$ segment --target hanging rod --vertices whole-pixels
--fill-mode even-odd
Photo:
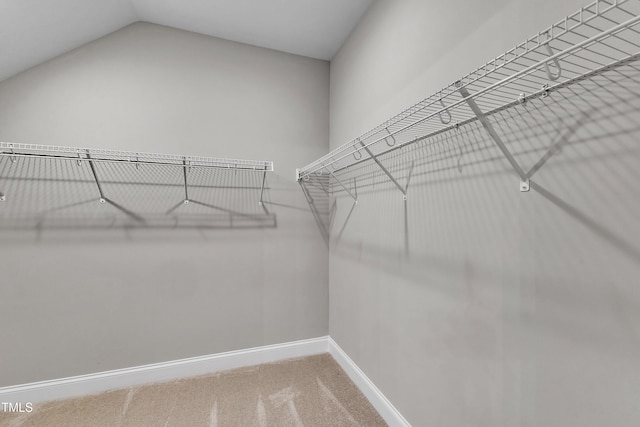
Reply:
[[[190,156],[137,152],[121,151],[72,147],[0,142],[0,155],[13,158],[22,157],[44,157],[77,161],[82,161],[82,155],[89,153],[93,162],[103,162],[148,165],[177,166],[182,167],[185,161],[191,166],[196,167],[264,171],[273,171],[273,162]]]
[[[640,8],[636,0],[597,0],[534,36],[474,71],[382,124],[297,171],[297,179],[303,179],[325,168],[330,168],[335,173],[359,163],[424,139],[464,122],[478,118],[476,112],[469,108],[471,99],[480,111],[486,112],[500,109],[517,101],[521,102],[533,94],[546,96],[569,81],[576,81],[589,75],[596,69],[605,69],[625,61],[637,59],[640,54],[640,31],[636,27],[640,22]],[[460,98],[460,88],[468,89],[469,96]],[[362,150],[371,151],[373,156],[362,158]],[[387,143],[390,137],[394,138],[393,147]],[[554,73],[548,66],[553,65]]]
[[[263,226],[262,219],[272,216],[264,206],[264,201],[268,196],[267,173],[273,171],[273,162],[171,155],[0,142],[0,200],[3,204],[0,220],[3,224],[19,224],[21,218],[40,218],[40,222],[28,222],[29,226],[39,223],[56,224],[57,218],[74,217],[88,225],[94,219],[105,219],[110,215],[126,218],[115,222],[123,226],[147,227],[147,220],[164,215],[168,218],[162,224],[190,224],[181,219],[201,212],[203,217],[224,214],[232,224],[234,220]],[[176,212],[182,205],[191,205]],[[142,165],[152,165],[156,167],[138,167]]]

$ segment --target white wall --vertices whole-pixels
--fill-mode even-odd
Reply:
[[[57,378],[326,335],[328,328],[328,253],[294,177],[294,168],[328,150],[329,63],[144,23],[137,23],[0,83],[0,140],[4,141],[274,161],[276,171],[268,180],[269,209],[278,216],[276,229],[202,231],[89,231],[4,232],[0,237],[1,286],[0,309],[0,386]]]
[[[534,179],[543,190],[520,194],[517,182],[497,153],[493,162],[485,162],[476,154],[469,154],[462,172],[442,160],[413,173],[429,173],[421,182],[412,183],[408,191],[406,235],[401,193],[381,178],[376,189],[360,189],[358,202],[339,240],[338,236],[352,204],[348,197],[339,199],[330,255],[330,334],[412,424],[422,426],[568,426],[639,425],[640,413],[636,397],[640,395],[640,288],[637,281],[640,276],[640,189],[627,185],[639,178],[640,151],[632,136],[623,136],[604,141],[592,141],[599,149],[572,147],[559,156],[581,155],[581,160],[565,163],[557,156]],[[584,5],[578,0],[514,0],[470,1],[378,0],[331,63],[331,143],[332,149],[353,139]]]

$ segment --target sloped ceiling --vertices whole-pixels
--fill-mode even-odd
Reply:
[[[334,56],[364,13],[374,0],[0,0],[0,81],[135,22],[145,21],[314,58],[329,60]]]

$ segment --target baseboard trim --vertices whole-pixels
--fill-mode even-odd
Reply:
[[[391,427],[412,427],[409,423],[376,386],[334,340],[328,336],[328,346],[329,352],[356,385],[367,398],[382,417]]]
[[[65,378],[0,388],[0,402],[30,402],[34,403],[75,397],[117,389],[199,375],[247,366],[273,362],[291,358],[300,357],[328,352],[328,336],[317,338],[264,346],[172,361]]]
[[[311,339],[289,342],[178,360],[65,378],[0,388],[0,402],[29,402],[33,403],[70,398],[124,388],[194,376],[232,369],[329,352],[355,384],[363,393],[386,422],[392,427],[411,427],[408,422],[375,385],[331,337],[325,336]]]

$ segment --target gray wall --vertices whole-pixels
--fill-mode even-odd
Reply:
[[[4,232],[0,235],[0,343],[0,386],[57,378],[326,335],[328,331],[328,252],[294,178],[295,167],[328,151],[329,63],[139,22],[0,83],[0,140],[4,141],[274,161],[276,172],[268,178],[268,208],[278,216],[276,229],[199,231],[172,230],[164,231],[143,230]]]
[[[413,172],[424,177],[409,186],[406,235],[401,194],[382,177],[374,189],[359,189],[359,202],[340,236],[352,202],[346,197],[339,197],[330,253],[330,334],[411,423],[417,426],[589,426],[639,425],[640,361],[640,190],[629,184],[640,178],[637,166],[640,159],[637,137],[622,135],[565,149],[536,175],[537,190],[520,194],[517,180],[496,150],[490,162],[477,153],[467,154],[460,173],[454,161],[440,159]],[[331,148],[353,139],[582,6],[576,0],[516,0],[468,1],[378,0],[331,63]]]

